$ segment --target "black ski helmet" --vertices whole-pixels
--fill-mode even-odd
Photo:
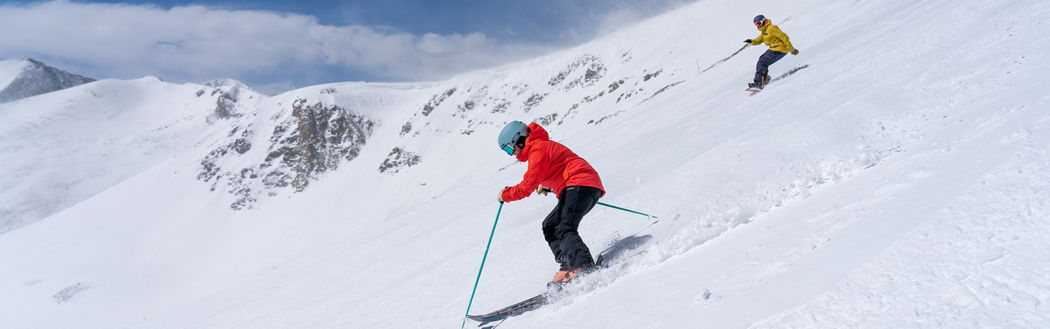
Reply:
[[[753,23],[758,27],[764,26],[766,19],[764,16],[765,15],[758,15],[754,18]]]

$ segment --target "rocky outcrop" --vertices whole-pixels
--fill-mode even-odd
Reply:
[[[381,173],[387,173],[391,174],[396,173],[405,168],[417,165],[421,162],[421,157],[414,153],[406,151],[399,147],[395,147],[388,155],[387,157],[380,166],[378,170]]]
[[[242,130],[236,129],[229,136],[233,141],[212,150],[200,163],[198,179],[212,183],[212,191],[225,182],[227,191],[238,198],[230,205],[234,209],[250,208],[262,193],[274,195],[278,189],[290,189],[295,192],[301,192],[314,180],[324,173],[335,170],[343,163],[355,159],[373,132],[375,124],[372,120],[339,106],[319,103],[308,105],[306,99],[298,99],[292,105],[291,118],[276,125],[268,139],[269,144],[264,159],[248,162],[256,165],[231,169],[224,168],[222,164],[247,155],[253,147],[254,133],[251,129]]]

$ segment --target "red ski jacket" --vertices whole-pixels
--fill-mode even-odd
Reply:
[[[519,161],[528,162],[528,168],[521,182],[513,187],[506,188],[501,195],[504,202],[516,201],[525,198],[537,189],[539,185],[552,189],[557,197],[566,186],[586,186],[598,188],[605,194],[599,175],[584,159],[578,156],[565,146],[561,144],[550,140],[547,132],[539,125],[531,122],[528,127],[530,132],[523,148],[516,157]]]

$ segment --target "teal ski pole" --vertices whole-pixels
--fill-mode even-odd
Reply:
[[[644,213],[624,208],[608,204],[601,202],[597,202],[597,204],[616,209],[632,213],[649,217],[654,219],[658,219],[658,217]]]
[[[599,201],[597,204],[600,205],[632,213],[649,217],[649,218],[658,220],[658,217],[644,213],[612,205],[604,203]],[[545,191],[541,194],[545,195],[553,190],[549,189],[551,188],[541,187],[541,189]]]
[[[498,221],[502,208],[504,202],[500,202],[499,208],[494,223],[483,257],[470,299],[463,321],[461,325],[461,329],[465,327],[465,323],[471,307],[473,299],[475,295],[476,291],[487,256]]]

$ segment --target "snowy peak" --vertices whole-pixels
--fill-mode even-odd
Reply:
[[[0,66],[0,83],[5,82],[5,84],[0,84],[3,88],[0,92],[0,103],[4,103],[68,88],[95,81],[95,79],[82,76],[64,71],[47,65],[32,58],[28,58],[12,63],[8,62]]]
[[[210,96],[217,96],[215,114],[215,118],[224,119],[241,115],[235,107],[242,97],[242,95],[248,95],[248,98],[262,98],[263,95],[242,82],[232,79],[217,79],[204,83],[204,86],[211,87]],[[197,97],[203,96],[206,90],[202,89],[197,92]]]
[[[210,87],[216,88],[227,89],[253,89],[245,83],[234,79],[224,78],[222,79],[217,79],[210,81],[204,83],[203,85]]]
[[[0,88],[6,87],[25,70],[30,63],[24,60],[18,60],[11,59],[7,60],[0,60]]]

